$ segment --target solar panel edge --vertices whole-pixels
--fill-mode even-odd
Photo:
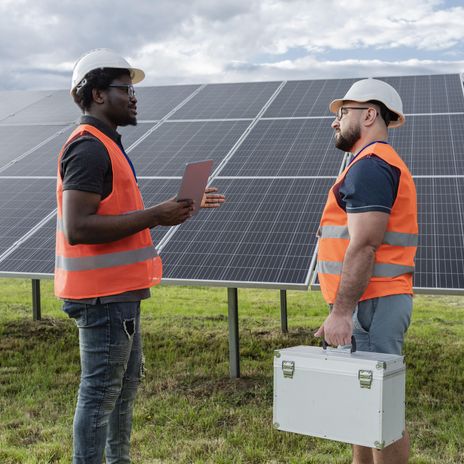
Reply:
[[[221,281],[212,280],[190,279],[163,278],[160,285],[199,286],[217,287],[228,288],[260,288],[282,290],[284,289],[289,290],[293,290],[308,291],[308,286],[303,283],[297,283],[275,282],[235,281],[219,280]]]

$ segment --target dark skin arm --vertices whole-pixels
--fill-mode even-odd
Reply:
[[[98,194],[74,190],[64,190],[63,195],[63,213],[64,233],[71,245],[83,243],[88,244],[105,243],[121,239],[147,228],[152,228],[160,225],[167,226],[173,226],[185,222],[191,215],[194,203],[190,200],[184,200],[178,201],[174,198],[147,209],[116,216],[104,216],[96,214],[102,197]],[[210,187],[205,190],[201,208],[218,208],[225,200],[224,195],[216,193],[218,189]]]
[[[173,198],[150,208],[121,215],[107,216],[96,214],[102,197],[98,194],[74,190],[65,190],[63,194],[63,219],[64,233],[71,245],[84,243],[89,244],[105,243],[121,239],[147,228],[151,228],[160,225],[169,226],[181,224],[191,216],[193,202],[189,200],[178,201]]]
[[[323,337],[330,345],[347,345],[351,344],[352,326],[352,314],[355,307],[365,290],[372,275],[376,250],[382,243],[390,215],[380,212],[365,212],[367,213],[348,214],[348,228],[350,236],[350,242],[344,258],[340,284],[334,304],[331,312],[314,336]]]

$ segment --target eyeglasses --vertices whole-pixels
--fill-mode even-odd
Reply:
[[[348,113],[348,110],[363,110],[373,108],[371,107],[355,107],[343,106],[339,108],[336,114],[336,118],[339,122],[342,118],[342,117]]]
[[[124,89],[130,98],[134,98],[136,93],[135,90],[135,89],[132,84],[111,84],[107,87]]]

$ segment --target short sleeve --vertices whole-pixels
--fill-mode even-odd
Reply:
[[[398,168],[390,165],[375,155],[370,155],[356,162],[349,170],[342,184],[339,189],[339,200],[345,207],[346,213],[356,213],[374,211],[384,212],[389,214],[395,201],[399,184],[400,172]]]
[[[77,190],[100,194],[103,198],[105,195],[105,183],[111,170],[111,162],[107,151],[103,144],[95,138],[90,136],[84,136],[72,142],[67,148],[61,160],[61,173],[63,181],[63,190]]]

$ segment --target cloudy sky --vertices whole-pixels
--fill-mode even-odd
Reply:
[[[144,85],[187,83],[228,82],[422,74],[464,72],[464,1],[425,0],[78,0],[0,0],[0,90],[68,88],[74,62],[83,53],[93,48],[108,47],[120,52],[134,65],[146,70]]]

